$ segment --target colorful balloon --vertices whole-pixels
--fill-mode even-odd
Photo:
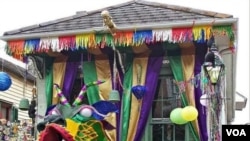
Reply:
[[[177,124],[181,124],[179,125],[184,124],[188,122],[186,120],[182,118],[181,114],[182,110],[182,108],[176,108],[172,110],[170,114],[170,119],[173,123]]]
[[[197,109],[193,106],[187,106],[183,108],[181,112],[181,115],[184,120],[188,121],[192,121],[196,119],[198,115],[198,113]]]
[[[10,77],[7,73],[3,72],[0,72],[0,91],[5,91],[9,89],[12,83],[12,81]]]
[[[142,99],[146,92],[146,87],[141,85],[137,85],[132,87],[132,91],[135,96],[138,100],[141,99]]]
[[[208,100],[209,96],[207,94],[203,94],[202,96],[201,94],[200,101],[201,105],[206,106],[208,105],[209,99]]]

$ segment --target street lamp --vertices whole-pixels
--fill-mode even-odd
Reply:
[[[218,81],[219,81],[223,71],[224,71],[225,67],[225,66],[220,55],[219,54],[218,50],[215,44],[216,43],[213,43],[205,57],[205,61],[203,65],[204,70],[206,75],[210,81],[212,85],[216,85]]]

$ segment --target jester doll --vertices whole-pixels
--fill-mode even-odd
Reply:
[[[57,90],[57,94],[60,99],[60,103],[49,107],[46,112],[45,117],[43,121],[37,124],[37,130],[39,131],[39,135],[38,140],[41,141],[101,141],[109,141],[110,139],[105,135],[105,130],[112,130],[115,128],[105,120],[105,117],[109,116],[109,113],[114,112],[118,112],[118,108],[112,103],[108,101],[99,101],[91,105],[81,104],[87,89],[90,86],[102,84],[105,81],[96,81],[91,83],[90,83],[83,86],[79,94],[73,103],[74,104],[70,104],[63,94],[63,93],[57,84],[54,84],[55,89]]]

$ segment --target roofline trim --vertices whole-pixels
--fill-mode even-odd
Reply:
[[[158,29],[164,28],[168,28],[185,27],[191,26],[212,25],[222,25],[236,23],[238,20],[238,18],[227,18],[223,19],[216,19],[212,20],[210,19],[194,21],[187,21],[171,22],[165,23],[167,22],[161,23],[142,24],[126,25],[121,25],[117,26],[118,29],[122,31],[129,30],[135,30],[133,29],[139,30]],[[107,28],[103,27],[95,27],[86,29],[78,30],[71,30],[52,32],[46,32],[38,33],[24,34],[14,35],[0,36],[0,39],[5,41],[14,40],[30,39],[39,38],[46,38],[58,36],[64,36],[78,34],[92,33],[101,32],[108,32]]]

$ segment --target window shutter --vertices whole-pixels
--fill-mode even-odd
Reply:
[[[14,107],[12,107],[11,112],[11,122],[16,122],[18,119],[18,108]]]

